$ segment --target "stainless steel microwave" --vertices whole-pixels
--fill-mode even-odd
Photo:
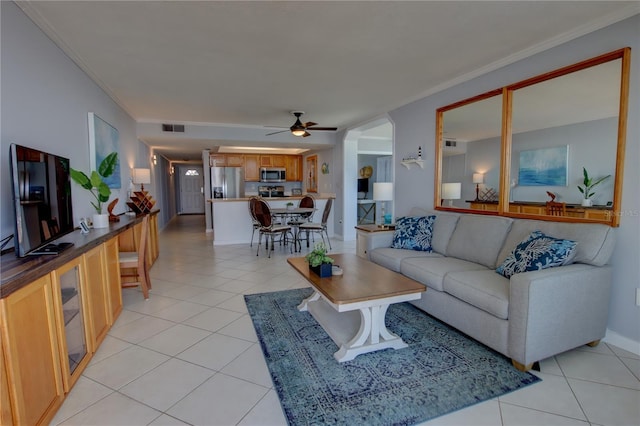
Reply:
[[[260,170],[260,181],[263,182],[271,183],[286,182],[286,168],[279,168],[261,167]]]

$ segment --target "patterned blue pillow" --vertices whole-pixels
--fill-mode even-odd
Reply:
[[[496,270],[496,272],[508,278],[517,273],[544,269],[556,266],[566,265],[571,263],[576,253],[576,247],[577,243],[575,241],[560,239],[548,236],[538,230],[531,233],[525,240],[518,244],[512,252]]]
[[[436,216],[430,216],[426,217],[401,217],[397,219],[392,244],[392,248],[396,248],[430,252],[432,251],[431,245],[433,224],[435,220]]]

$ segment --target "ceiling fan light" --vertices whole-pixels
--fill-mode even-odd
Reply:
[[[295,128],[291,130],[291,133],[295,136],[303,136],[306,132],[307,131],[303,128]]]

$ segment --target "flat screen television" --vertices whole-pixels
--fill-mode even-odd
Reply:
[[[369,184],[369,179],[367,178],[359,178],[358,181],[357,192],[363,192],[367,193],[368,192]]]
[[[70,173],[70,163],[69,159],[34,149],[11,143],[10,153],[13,201],[15,216],[15,231],[14,238],[15,252],[18,257],[22,257],[32,254],[55,254],[72,244],[67,243],[55,244],[54,240],[74,230],[72,207]]]

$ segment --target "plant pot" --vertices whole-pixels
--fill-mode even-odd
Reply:
[[[294,208],[294,206],[292,205],[286,205],[286,210],[293,210]]]
[[[582,199],[582,204],[580,204],[584,207],[591,207],[593,205],[593,201],[590,199]]]
[[[332,276],[332,264],[328,263],[313,267],[315,266],[309,266],[310,270],[321,278],[330,277]]]
[[[109,215],[107,214],[94,214],[93,217],[93,225],[94,229],[103,228],[108,228],[109,226]]]

